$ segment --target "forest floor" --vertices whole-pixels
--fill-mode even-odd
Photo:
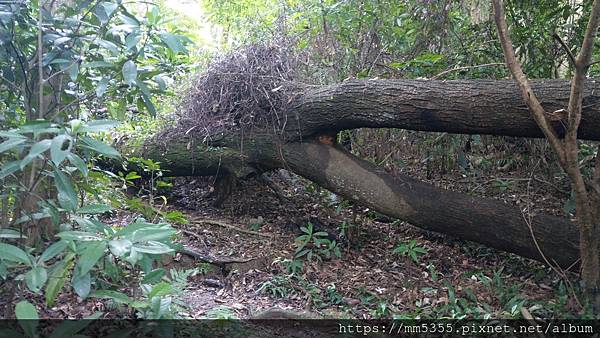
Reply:
[[[213,178],[177,178],[169,197],[170,209],[183,211],[190,223],[176,226],[181,231],[180,242],[191,250],[208,256],[245,261],[219,267],[203,263],[184,253],[178,253],[168,265],[181,269],[196,268],[201,272],[190,278],[187,289],[181,296],[182,309],[179,314],[185,318],[256,318],[280,308],[299,316],[313,318],[440,318],[459,318],[463,316],[519,317],[527,312],[536,316],[549,316],[572,311],[577,307],[563,286],[566,281],[555,271],[539,263],[472,243],[425,231],[405,223],[392,220],[368,209],[349,203],[301,178],[282,170],[268,175],[272,189],[257,179],[241,182],[222,207],[215,208],[210,193]],[[524,173],[511,172],[505,180],[519,186],[502,189],[495,178],[477,177],[478,186],[458,175],[450,179],[434,177],[429,180],[441,187],[498,198],[525,208],[534,202],[537,209],[560,214],[563,196],[556,194],[556,187],[543,180],[523,179]],[[0,308],[7,308],[3,318],[11,317],[10,305],[25,297],[37,304],[43,318],[81,318],[101,309],[109,317],[124,316],[98,299],[81,300],[69,291],[61,294],[53,307],[47,309],[39,298],[13,285],[0,288]],[[309,222],[339,244],[340,256],[330,256],[314,247],[307,246],[315,255],[309,260],[307,256],[294,260],[297,239]],[[127,224],[135,214],[121,211],[110,220],[116,224]],[[425,180],[422,169],[407,173]],[[302,264],[293,275],[290,270],[294,261]],[[575,280],[574,275],[566,274],[568,278]]]
[[[310,183],[283,171],[271,175],[270,179],[284,199],[260,181],[253,180],[243,183],[220,209],[213,208],[211,198],[205,198],[211,188],[211,179],[180,179],[172,197],[177,207],[186,211],[190,219],[215,220],[232,226],[193,222],[182,227],[185,244],[197,251],[217,256],[251,260],[247,263],[233,264],[226,269],[214,269],[206,274],[195,276],[184,298],[189,307],[184,316],[194,318],[219,317],[251,318],[276,308],[285,309],[311,317],[326,317],[373,318],[399,316],[411,317],[420,316],[428,317],[472,315],[480,317],[487,313],[495,317],[520,316],[519,311],[534,311],[563,306],[569,308],[572,304],[557,304],[557,285],[562,281],[555,272],[539,263],[478,245],[425,231],[405,223],[396,222],[362,207],[344,204],[333,194],[315,187]],[[290,276],[284,260],[293,261],[295,252],[296,238],[304,233],[299,229],[309,222],[336,239],[341,249],[340,257],[309,260],[305,257],[298,259],[303,265],[302,271]],[[527,196],[537,200],[536,207],[555,209],[547,190]],[[416,259],[392,251],[398,246],[411,247],[411,242],[423,252],[415,252]],[[524,203],[522,196],[506,194],[515,204]],[[186,257],[177,257],[184,266],[192,266]],[[343,227],[347,236],[338,236]]]

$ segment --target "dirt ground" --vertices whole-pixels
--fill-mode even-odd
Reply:
[[[503,309],[496,291],[482,283],[481,274],[491,277],[496,271],[505,287],[519,286],[519,294],[533,301],[550,301],[555,297],[553,285],[558,281],[558,276],[539,263],[477,245],[422,230],[405,223],[396,222],[364,208],[353,206],[339,209],[337,196],[315,189],[307,182],[286,172],[280,172],[269,176],[283,199],[271,189],[255,180],[242,183],[221,209],[213,208],[211,198],[206,198],[211,188],[211,179],[180,179],[173,196],[176,208],[184,209],[191,219],[217,220],[234,227],[257,232],[262,235],[250,234],[219,225],[202,223],[183,226],[186,245],[198,251],[216,256],[253,259],[248,263],[234,264],[225,271],[213,271],[207,275],[195,277],[185,301],[191,306],[185,315],[194,318],[204,318],[217,308],[227,307],[237,318],[251,318],[264,311],[275,308],[288,309],[314,317],[373,318],[420,311],[426,314],[434,308],[449,303],[449,286],[456,297],[476,297],[478,301],[486,303],[497,316],[502,316]],[[337,238],[342,248],[341,257],[304,263],[301,285],[308,285],[322,297],[334,288],[337,297],[335,302],[315,302],[315,294],[298,285],[287,286],[293,290],[271,293],[260,290],[263,284],[275,281],[286,275],[279,261],[294,257],[294,239],[301,234],[299,227],[310,221],[319,225],[320,229],[335,236],[344,222],[352,225],[346,238]],[[391,253],[398,243],[408,243],[412,240],[428,251],[415,262],[406,256]],[[183,263],[188,257],[178,257]]]

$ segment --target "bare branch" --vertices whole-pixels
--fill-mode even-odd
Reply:
[[[554,39],[558,41],[567,54],[572,64],[575,65],[576,61],[576,59],[572,52],[568,47],[561,37],[557,34],[559,33],[554,32],[552,36]]]

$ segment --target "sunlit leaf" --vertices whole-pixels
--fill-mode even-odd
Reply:
[[[63,135],[58,135],[53,138],[50,149],[51,159],[54,164],[58,167],[65,159],[70,152],[72,147],[72,139],[70,135],[61,134]],[[67,146],[66,149],[63,149],[65,144],[66,142]]]
[[[95,91],[97,97],[102,97],[106,91],[108,87],[110,79],[106,77],[103,77],[98,83],[98,84]]]
[[[137,66],[133,61],[129,60],[124,63],[124,64],[122,68],[122,73],[124,81],[126,84],[131,85],[134,83],[137,78]]]
[[[185,47],[182,42],[182,38],[181,36],[165,32],[160,32],[159,35],[160,39],[176,54],[178,54],[182,52],[187,52],[187,51]]]
[[[109,241],[109,248],[111,252],[112,253],[117,257],[121,257],[131,250],[129,249],[132,247],[132,243],[130,240],[126,239],[120,239],[116,240],[113,240]]]
[[[115,127],[119,125],[120,123],[119,121],[111,120],[94,120],[87,123],[81,127],[79,131],[82,132],[104,132],[110,130]]]

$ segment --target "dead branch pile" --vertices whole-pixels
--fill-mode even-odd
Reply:
[[[297,60],[290,47],[272,44],[267,45],[257,44],[245,47],[230,54],[216,59],[198,78],[185,98],[183,104],[184,108],[178,117],[178,131],[188,134],[192,133],[207,137],[228,129],[235,128],[248,135],[256,126],[262,129],[272,128],[274,132],[282,130],[287,122],[281,113],[289,102],[294,88],[295,66]]]

